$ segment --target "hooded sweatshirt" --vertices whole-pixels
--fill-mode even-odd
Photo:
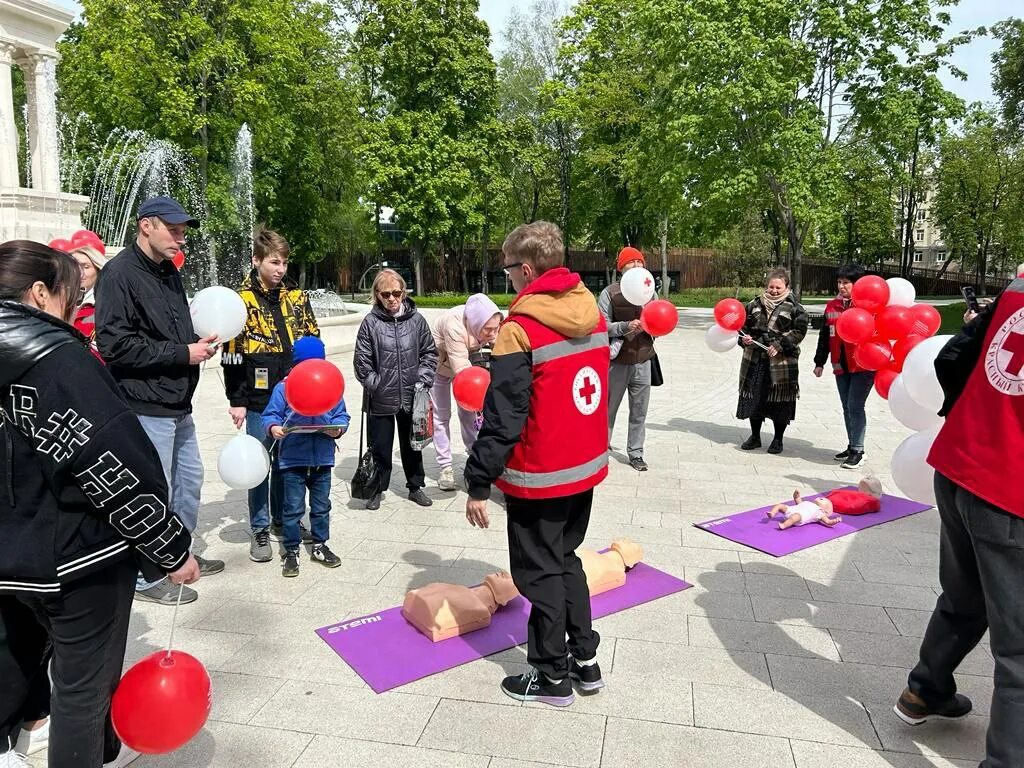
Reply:
[[[595,382],[597,391],[583,394],[574,413],[557,413],[562,404],[534,397],[535,377],[543,361],[535,359],[529,328],[537,326],[570,342],[570,347],[587,348],[595,352],[593,371],[606,385],[609,362],[607,330],[595,300],[578,275],[560,267],[545,272],[525,288],[510,308],[508,318],[501,326],[491,358],[491,384],[485,400],[483,426],[467,463],[465,475],[471,499],[488,499],[492,484],[506,473],[506,466],[520,442],[532,447],[544,444],[549,436],[556,440],[570,429],[569,416],[576,418],[586,410],[586,416],[600,422],[598,431],[575,432],[571,445],[562,440],[564,454],[577,451],[594,455],[595,462],[604,457],[604,474],[607,470],[607,413],[606,396],[599,382]],[[535,455],[520,457],[524,464],[540,472],[564,458],[561,452],[537,451]],[[572,398],[572,391],[567,383],[566,396]],[[596,483],[605,476],[598,471]]]
[[[179,568],[187,558],[192,536],[167,506],[168,491],[158,454],[106,369],[90,355],[84,338],[68,324],[19,302],[0,300],[0,591],[33,594],[59,593],[62,585],[123,559],[135,556],[146,578],[152,580]]]
[[[471,366],[471,356],[482,347],[480,336],[484,325],[496,314],[500,315],[500,311],[495,303],[484,294],[475,294],[469,297],[467,304],[454,307],[444,312],[433,325],[432,333],[438,352],[437,376],[451,379],[462,370]]]

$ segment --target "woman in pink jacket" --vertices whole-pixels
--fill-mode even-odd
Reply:
[[[447,491],[455,490],[456,486],[453,472],[449,432],[449,424],[452,408],[452,381],[459,372],[471,366],[470,356],[484,346],[494,342],[502,317],[497,305],[484,294],[473,294],[464,304],[449,309],[438,318],[431,331],[438,351],[438,364],[431,395],[433,408],[434,428],[433,440],[437,460],[440,466],[439,489]],[[479,429],[475,413],[458,408],[462,438],[468,453],[475,441]]]

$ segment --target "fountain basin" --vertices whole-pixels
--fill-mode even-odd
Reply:
[[[82,228],[81,213],[89,202],[89,198],[79,195],[26,188],[8,188],[0,188],[0,241],[21,239],[47,243],[56,238],[67,238],[72,233]]]

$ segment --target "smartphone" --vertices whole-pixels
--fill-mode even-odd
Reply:
[[[970,286],[965,286],[961,288],[961,292],[969,310],[976,313],[980,312],[980,306],[975,294],[974,288]]]

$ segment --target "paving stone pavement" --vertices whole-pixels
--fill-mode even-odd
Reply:
[[[803,343],[802,396],[781,456],[737,449],[748,432],[734,417],[740,353],[711,353],[703,344],[706,313],[682,311],[680,329],[658,343],[666,385],[653,391],[647,437],[648,473],[636,473],[624,463],[625,404],[616,430],[610,477],[597,491],[587,547],[600,548],[622,534],[644,544],[646,562],[693,582],[692,589],[595,622],[603,637],[599,658],[608,686],[563,711],[541,705],[519,705],[497,690],[501,676],[525,670],[525,648],[516,648],[377,696],[313,632],[321,626],[400,603],[407,589],[437,580],[473,584],[489,571],[508,567],[502,506],[492,502],[492,530],[472,530],[464,520],[465,493],[440,493],[432,450],[427,451],[431,509],[406,501],[398,458],[392,488],[378,512],[367,512],[347,494],[357,455],[358,421],[341,441],[332,496],[331,545],[346,562],[334,571],[302,559],[299,578],[283,579],[278,563],[250,563],[245,494],[225,488],[216,474],[217,451],[233,434],[217,366],[208,364],[196,400],[196,416],[207,472],[199,534],[203,555],[225,559],[227,570],[196,585],[201,599],[180,609],[176,645],[204,661],[213,678],[213,710],[207,726],[188,746],[168,756],[140,758],[134,765],[172,767],[314,768],[340,765],[477,768],[676,766],[688,768],[908,768],[974,766],[983,757],[994,662],[984,644],[966,660],[957,677],[962,691],[974,699],[976,714],[959,723],[906,727],[890,712],[916,653],[937,590],[938,520],[933,510],[782,558],[771,558],[692,527],[695,522],[788,498],[794,488],[820,492],[857,479],[861,472],[841,470],[831,456],[846,445],[833,377],[812,376],[813,335]],[[870,397],[867,466],[895,493],[887,467],[892,451],[909,433],[890,416],[883,400]],[[167,641],[172,609],[136,603],[132,616],[126,665],[159,648]],[[346,375],[349,410],[358,410],[359,388],[347,353],[334,358]],[[465,454],[455,436],[457,463]]]

